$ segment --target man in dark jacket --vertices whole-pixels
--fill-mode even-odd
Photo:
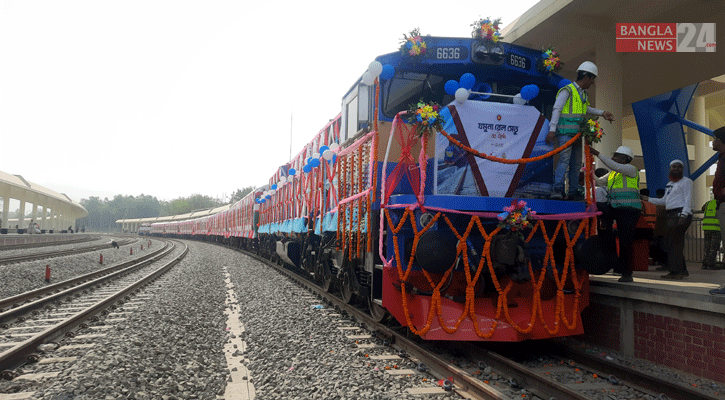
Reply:
[[[725,235],[725,206],[721,203],[725,202],[725,126],[715,130],[713,133],[713,149],[718,152],[719,156],[717,167],[713,182],[713,193],[718,205],[716,215],[720,222],[721,240],[724,233]],[[717,295],[721,295],[725,294],[725,283],[718,288],[710,290],[710,294]]]

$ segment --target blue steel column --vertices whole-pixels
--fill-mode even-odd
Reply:
[[[655,193],[656,189],[664,188],[668,180],[669,162],[674,159],[689,160],[682,122],[697,84],[689,86],[633,103],[632,106],[640,137],[647,176],[647,185],[651,193]],[[684,176],[691,176],[689,167],[686,162]]]

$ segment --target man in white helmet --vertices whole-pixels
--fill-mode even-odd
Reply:
[[[642,206],[639,191],[639,170],[631,163],[634,157],[633,151],[628,146],[620,146],[614,153],[611,158],[602,155],[594,148],[590,149],[591,153],[596,156],[611,170],[607,176],[607,189],[609,201],[607,205],[601,208],[603,225],[607,229],[611,229],[614,220],[617,224],[617,235],[619,239],[619,265],[614,268],[616,272],[623,273],[618,282],[633,282],[632,271],[629,263],[632,258],[632,250],[633,238],[636,224],[641,214]]]
[[[614,121],[614,117],[611,112],[600,110],[589,106],[588,96],[585,90],[594,85],[598,74],[598,70],[595,64],[589,61],[585,61],[579,66],[576,81],[561,88],[557,95],[553,110],[548,134],[546,138],[546,143],[552,143],[556,139],[555,146],[560,147],[578,133],[579,125],[586,115],[602,116],[609,121]],[[553,190],[551,199],[562,199],[564,195],[565,178],[568,170],[569,184],[569,199],[584,200],[583,191],[578,181],[578,176],[582,161],[582,140],[580,139],[569,147],[559,153],[559,159],[555,171]]]

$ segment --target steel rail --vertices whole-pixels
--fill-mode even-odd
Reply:
[[[578,349],[567,346],[561,343],[555,343],[552,347],[552,351],[555,351],[562,356],[597,372],[601,372],[603,376],[607,376],[612,375],[620,380],[626,381],[626,385],[639,389],[645,392],[650,392],[656,396],[662,394],[674,400],[715,400],[719,398],[703,393],[672,381],[665,380],[633,368],[590,355]]]
[[[36,260],[40,259],[57,257],[88,252],[109,248],[112,246],[110,242],[106,244],[90,246],[79,248],[54,251],[37,253],[26,255],[11,256],[5,257],[0,257],[0,265],[21,262]],[[120,246],[126,245],[135,241],[131,239],[127,239],[117,244]]]
[[[52,292],[69,287],[70,285],[74,285],[87,280],[92,279],[129,266],[133,264],[147,259],[163,251],[169,247],[168,241],[164,246],[144,256],[127,261],[117,265],[113,266],[91,273],[83,275],[53,284],[36,289],[13,296],[0,299],[0,313],[4,312],[6,307],[16,307],[23,303]],[[0,321],[4,318],[0,317]]]
[[[558,400],[589,400],[593,398],[584,395],[544,376],[525,366],[496,353],[488,351],[479,347],[472,343],[464,342],[456,342],[455,346],[473,358],[473,361],[482,362],[505,375],[510,377],[516,380],[518,384],[524,387],[535,395],[539,397],[548,399],[553,397]]]
[[[467,372],[461,369],[426,350],[400,333],[386,326],[376,322],[365,312],[351,305],[344,303],[341,299],[326,291],[321,287],[293,272],[277,265],[271,261],[255,254],[240,250],[244,254],[273,267],[300,284],[306,287],[358,320],[375,330],[379,331],[391,339],[391,344],[418,359],[429,368],[431,373],[439,378],[452,378],[454,384],[452,390],[466,397],[489,400],[507,400],[511,398],[484,383]]]
[[[133,260],[134,264],[86,282],[82,283],[59,292],[5,311],[0,313],[0,321],[4,321],[31,311],[34,309],[41,308],[46,304],[55,300],[61,298],[79,290],[94,286],[104,281],[134,270],[151,263],[159,259],[164,257],[173,251],[173,247],[169,248],[165,246],[159,254],[152,255],[144,260]]]
[[[130,294],[139,288],[145,285],[167,271],[183,259],[189,252],[188,246],[184,245],[185,247],[184,251],[178,256],[152,273],[134,283],[89,307],[56,325],[43,331],[6,351],[0,354],[0,370],[9,369],[20,364],[32,354],[38,346],[68,332],[85,320],[111,306],[119,300]]]

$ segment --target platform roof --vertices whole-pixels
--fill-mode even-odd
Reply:
[[[565,64],[562,74],[568,78],[584,60],[595,61],[601,70],[607,67],[607,59],[596,59],[599,52],[610,54],[615,51],[616,23],[715,23],[718,49],[713,53],[619,53],[622,57],[622,103],[625,105],[679,88],[709,80],[725,74],[725,51],[721,50],[725,43],[725,3],[721,0],[669,0],[665,1],[645,0],[541,0],[511,23],[503,21],[507,25],[502,30],[504,41],[536,49],[545,49],[552,45],[558,50]]]
[[[38,205],[44,205],[52,209],[54,204],[58,208],[68,207],[73,218],[81,218],[89,214],[86,209],[80,204],[72,200],[65,193],[59,193],[38,184],[28,181],[20,175],[15,175],[0,171],[0,198],[5,196]]]

